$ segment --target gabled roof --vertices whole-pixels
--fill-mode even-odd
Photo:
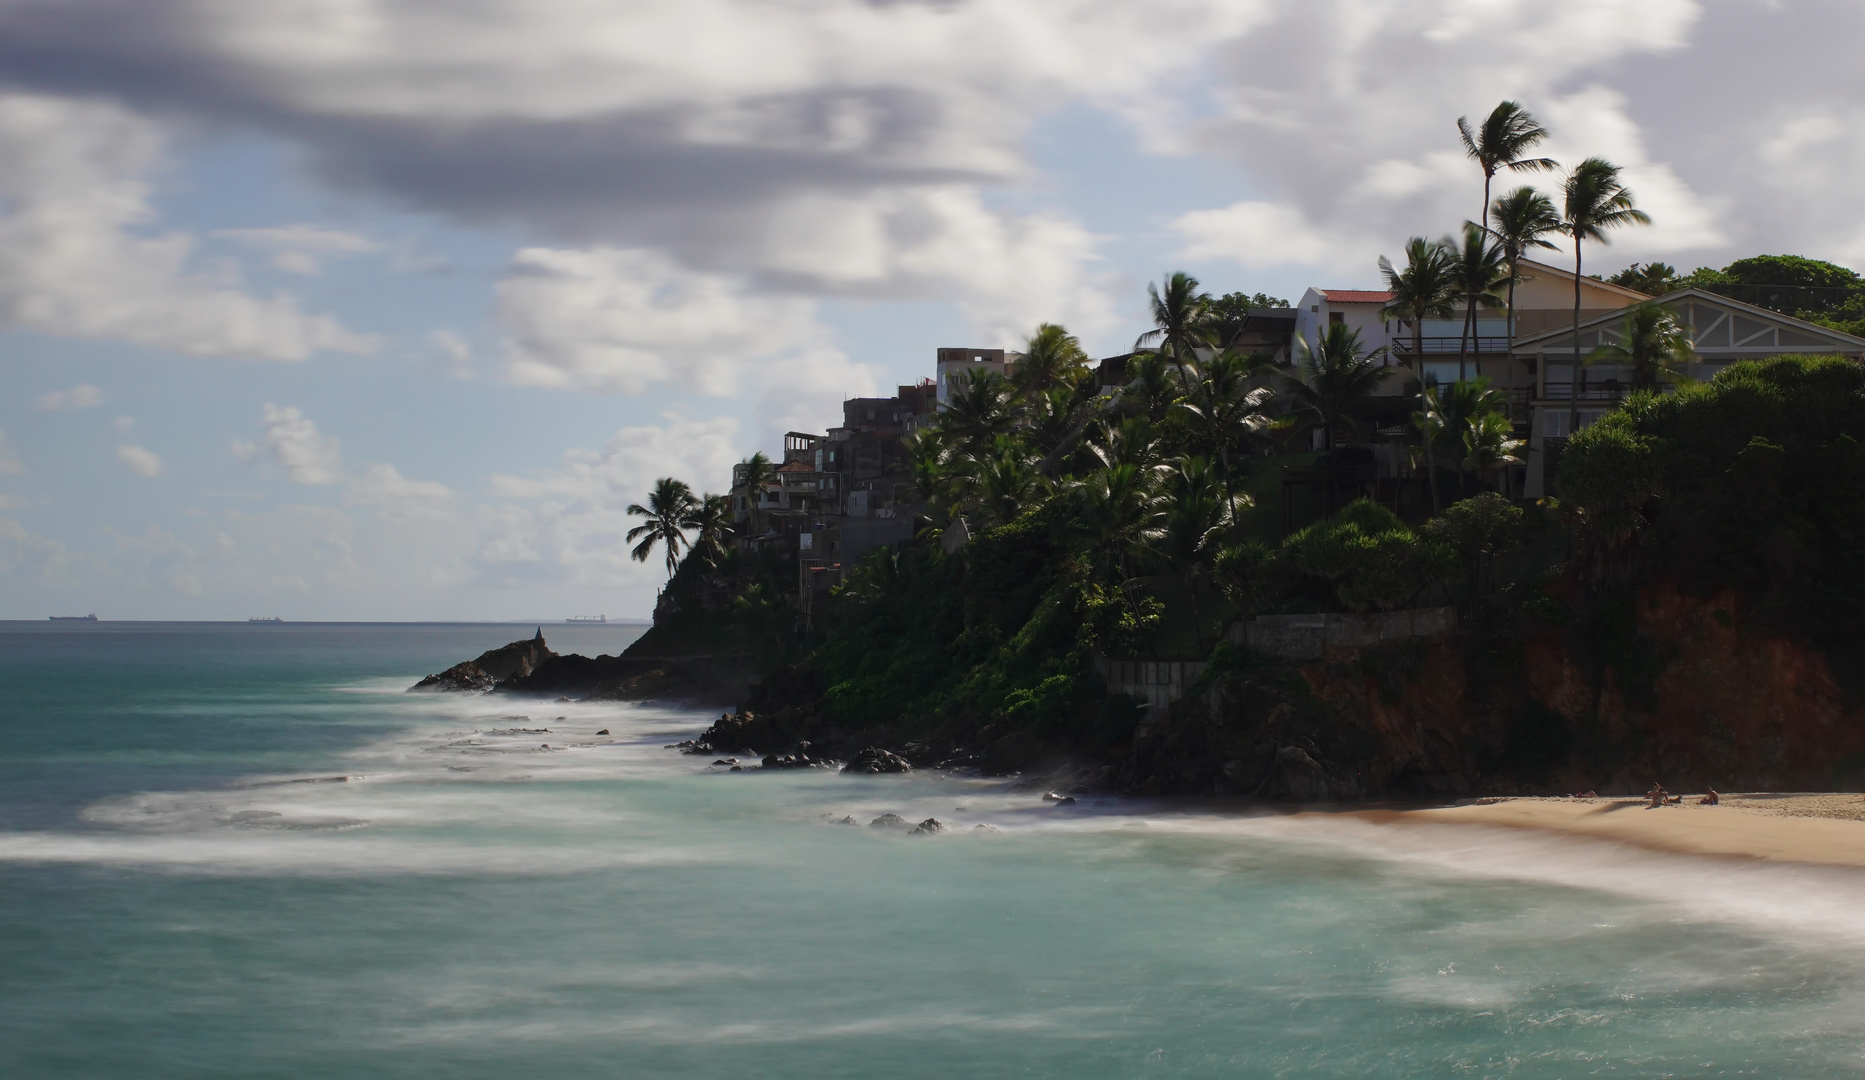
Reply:
[[[1700,354],[1719,354],[1724,357],[1779,355],[1797,352],[1834,352],[1857,356],[1865,352],[1865,339],[1699,289],[1689,287],[1649,300],[1672,311],[1691,331],[1691,341]],[[1618,331],[1630,311],[1629,307],[1582,320],[1579,329],[1582,348],[1618,342]],[[1557,327],[1517,340],[1515,352],[1547,351],[1549,346],[1565,343],[1563,347],[1571,348],[1572,325]]]
[[[1393,297],[1393,293],[1386,291],[1334,289],[1316,289],[1318,293],[1330,303],[1389,303]]]
[[[1653,298],[1648,294],[1601,279],[1589,276],[1583,279],[1584,284],[1595,289],[1621,295],[1630,303],[1639,303]],[[1524,258],[1517,263],[1520,272],[1531,272],[1548,275],[1561,280],[1572,281],[1575,276],[1573,271],[1558,266]]]
[[[813,465],[799,460],[793,460],[777,467],[775,471],[792,473],[799,472],[813,472],[817,471]]]

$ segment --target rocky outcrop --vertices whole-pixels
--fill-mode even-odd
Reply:
[[[903,757],[878,747],[867,747],[857,753],[842,770],[843,773],[868,774],[901,773],[912,772],[912,765]]]
[[[427,676],[411,687],[411,691],[481,692],[490,690],[502,682],[529,676],[541,665],[557,656],[547,645],[539,627],[533,638],[520,640],[483,653],[474,660],[455,665],[442,672]]]

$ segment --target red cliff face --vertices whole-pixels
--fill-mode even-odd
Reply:
[[[1351,724],[1376,736],[1379,745],[1368,768],[1369,791],[1447,795],[1489,791],[1643,791],[1654,779],[1671,788],[1822,790],[1857,782],[1858,766],[1865,761],[1865,705],[1840,687],[1825,656],[1806,641],[1759,627],[1733,594],[1698,599],[1658,585],[1640,593],[1633,619],[1638,636],[1636,656],[1590,661],[1564,631],[1547,632],[1499,648],[1467,637],[1339,652],[1301,669],[1315,695]]]

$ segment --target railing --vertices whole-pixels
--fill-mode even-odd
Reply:
[[[1509,351],[1509,338],[1505,336],[1486,336],[1474,338],[1461,338],[1453,336],[1424,336],[1422,340],[1422,354],[1441,355],[1455,355],[1465,349],[1473,353],[1486,353],[1501,354]],[[1395,335],[1390,342],[1391,352],[1395,355],[1408,355],[1413,352],[1414,342],[1410,337]]]
[[[1538,396],[1538,400],[1545,401],[1615,404],[1623,400],[1630,389],[1622,384],[1605,384],[1581,385],[1576,396],[1573,383],[1560,383],[1550,382]]]

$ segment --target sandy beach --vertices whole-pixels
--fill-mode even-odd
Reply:
[[[1701,794],[1691,793],[1678,805],[1650,808],[1644,798],[1511,797],[1475,800],[1454,806],[1404,810],[1361,811],[1357,816],[1383,823],[1406,824],[1442,823],[1540,829],[1680,853],[1865,868],[1865,796],[1858,793],[1723,793],[1720,805],[1700,805]]]

